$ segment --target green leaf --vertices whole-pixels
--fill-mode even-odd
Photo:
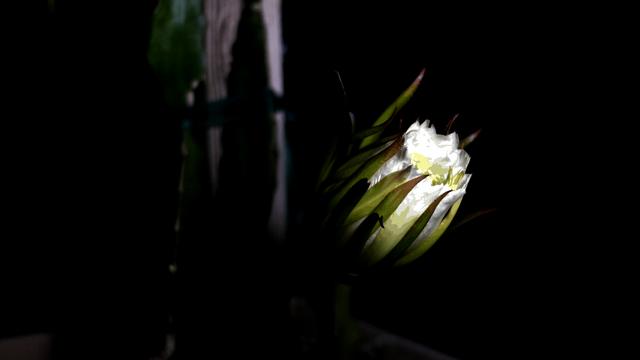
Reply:
[[[447,215],[441,222],[432,234],[428,235],[426,239],[420,243],[417,247],[412,250],[408,252],[398,261],[397,261],[396,265],[401,265],[406,264],[418,258],[433,246],[433,245],[442,235],[446,230],[453,219],[459,208],[462,198],[461,198],[453,204]]]
[[[385,130],[389,123],[387,121],[386,123],[363,130],[359,132],[354,135],[354,141],[362,140],[363,139],[370,136],[377,135],[381,133]]]
[[[385,110],[376,120],[372,126],[375,127],[385,123],[392,118],[393,115],[402,109],[411,98],[417,89],[421,82],[423,78],[425,73],[425,69],[423,69],[418,76],[408,88]],[[360,146],[362,148],[374,142],[379,138],[380,134],[378,133],[364,138]]]
[[[331,181],[330,182],[328,178],[320,187],[321,191],[321,194],[325,195],[337,192],[337,191],[345,182],[345,180],[343,179]]]
[[[399,137],[388,147],[378,154],[368,160],[347,180],[345,182],[329,202],[329,210],[333,209],[344,195],[361,179],[368,179],[388,160],[392,157],[402,148],[403,138]]]
[[[383,144],[380,146],[363,151],[360,152],[351,158],[337,169],[334,175],[334,178],[339,179],[345,179],[354,174],[355,172],[364,162],[383,151],[383,150],[391,145],[388,141],[387,143]]]
[[[387,146],[394,141],[400,136],[402,136],[402,134],[398,133],[391,135],[381,139],[365,147],[359,149],[360,152],[366,151],[380,146],[385,145]]]
[[[320,171],[318,181],[316,187],[318,190],[322,183],[326,181],[330,174],[333,168],[336,161],[336,157],[338,142],[337,140],[334,140],[329,151]]]
[[[165,99],[170,106],[179,108],[185,105],[185,95],[191,88],[193,81],[201,77],[204,69],[202,60],[204,52],[202,37],[203,31],[203,17],[201,0],[160,0],[155,10],[150,29],[150,35],[149,46],[147,55],[149,63],[163,85]]]
[[[357,229],[345,248],[345,255],[347,260],[355,259],[361,252],[370,236],[381,226],[384,227],[384,219],[388,218],[397,208],[400,204],[416,185],[426,177],[424,174],[408,181],[397,187],[387,195],[384,198],[375,208],[373,212],[366,218]]]
[[[335,211],[331,212],[326,221],[324,227],[329,231],[332,236],[336,234],[337,230],[342,227],[342,225],[347,217],[352,211],[356,205],[367,191],[369,187],[368,179],[361,179],[348,191],[338,204]]]
[[[340,254],[340,261],[344,267],[353,267],[353,262],[358,256],[372,233],[376,230],[380,223],[380,216],[376,213],[372,213],[363,220],[354,233],[348,241],[342,252]]]
[[[394,264],[399,259],[400,259],[407,249],[412,245],[429,221],[435,211],[435,210],[440,203],[451,191],[451,189],[435,199],[419,217],[403,237],[386,256],[382,259],[378,265],[383,267]]]
[[[419,182],[426,178],[426,175],[421,175],[417,177],[412,179],[405,182],[401,185],[397,187],[386,196],[384,198],[378,205],[374,210],[374,212],[384,219],[389,217],[396,209],[402,201]]]
[[[345,225],[352,223],[370,214],[379,204],[384,198],[388,194],[398,186],[404,182],[411,170],[411,166],[409,166],[404,169],[390,174],[383,178],[366,192],[362,198],[345,221]]]

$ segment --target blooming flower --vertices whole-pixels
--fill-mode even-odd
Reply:
[[[378,139],[393,120],[393,115],[409,101],[424,75],[424,70],[392,105],[387,108],[371,127],[355,135],[353,140],[361,142],[358,148],[353,143],[347,147],[345,156],[340,158],[335,147],[321,171],[320,180],[322,193],[327,197],[327,216],[322,224],[329,235],[337,237],[337,246],[344,264],[355,263],[362,268],[377,264],[398,265],[413,261],[429,249],[446,230],[458,210],[471,176],[466,171],[470,158],[463,147],[475,137],[477,133],[468,138],[461,144],[456,133],[445,135],[438,134],[428,121],[413,123],[402,136],[397,135],[384,139]]]
[[[399,263],[409,262],[425,252],[440,236],[444,231],[437,228],[447,226],[449,222],[442,223],[447,211],[452,210],[452,218],[464,194],[471,175],[465,173],[470,158],[466,151],[458,148],[459,143],[457,134],[439,135],[427,120],[421,124],[415,121],[404,135],[404,148],[381,166],[370,179],[370,187],[374,186],[384,178],[397,171],[408,169],[405,180],[410,180],[422,175],[426,176],[417,183],[388,218],[384,222],[384,226],[377,229],[369,238],[362,254],[367,264],[376,263],[393,249],[416,221],[436,199],[446,194],[438,203],[427,223],[407,250],[404,256],[399,259]]]

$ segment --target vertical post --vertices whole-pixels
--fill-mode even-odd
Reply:
[[[236,39],[237,29],[242,9],[242,0],[205,0],[204,5],[206,22],[205,39],[205,45],[206,57],[205,61],[208,102],[223,101],[227,96],[227,78],[231,69],[232,55],[232,46]],[[281,0],[262,0],[262,14],[266,32],[268,72],[270,88],[276,96],[282,96],[284,87],[283,78],[283,54],[281,28]],[[269,233],[277,241],[281,243],[286,235],[286,206],[287,202],[286,187],[286,155],[284,115],[283,111],[278,111],[274,114],[275,126],[275,140],[278,156],[276,166],[276,185],[269,222]],[[217,124],[210,127],[208,131],[208,151],[210,160],[211,180],[214,196],[217,191],[220,177],[219,166],[222,155],[222,124]]]
[[[276,185],[269,222],[269,231],[271,235],[280,245],[284,240],[286,233],[286,221],[287,217],[286,206],[287,202],[286,183],[286,163],[287,159],[286,154],[285,119],[283,110],[275,109],[274,119],[275,123],[275,145],[278,156],[276,162]],[[282,23],[281,20],[281,0],[262,0],[263,17],[266,30],[267,56],[270,88],[276,96],[282,96],[284,88],[283,73]]]
[[[205,28],[205,66],[207,93],[207,101],[212,102],[224,100],[227,96],[226,78],[230,74],[232,58],[232,47],[235,41],[242,8],[242,0],[204,0]],[[219,185],[219,166],[222,155],[222,123],[210,127],[208,131],[208,148],[212,189],[215,196]]]

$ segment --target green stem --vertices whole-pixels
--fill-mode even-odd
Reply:
[[[335,287],[335,318],[334,329],[337,342],[338,351],[341,359],[345,360],[353,358],[353,356],[357,342],[359,337],[357,325],[354,318],[351,315],[350,307],[351,291],[351,286],[343,283],[337,283]]]

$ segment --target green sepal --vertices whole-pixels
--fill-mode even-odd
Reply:
[[[404,182],[411,170],[411,166],[407,166],[405,169],[391,173],[383,178],[368,190],[349,215],[345,221],[345,225],[352,223],[372,213],[372,212],[389,193]]]
[[[338,204],[335,210],[330,213],[330,214],[324,222],[324,228],[329,231],[330,235],[335,235],[342,226],[345,220],[367,191],[369,187],[368,179],[361,179],[348,191]]]
[[[397,208],[400,204],[416,185],[427,176],[422,175],[408,181],[397,187],[387,195],[384,198],[375,208],[373,212],[360,224],[347,244],[345,248],[345,255],[348,260],[356,258],[361,253],[369,238],[380,226],[384,227],[384,219],[387,219]]]
[[[386,128],[389,124],[389,122],[385,122],[385,123],[363,130],[357,133],[353,136],[353,140],[356,141],[362,140],[365,138],[372,136],[381,134]]]
[[[453,204],[449,212],[434,231],[432,234],[428,235],[426,239],[423,241],[415,248],[409,252],[406,253],[401,259],[396,262],[396,265],[402,265],[410,262],[416,259],[422,255],[433,246],[437,240],[441,237],[450,224],[458,210],[459,207],[462,200],[461,198]]]
[[[425,74],[425,69],[423,69],[418,76],[408,88],[388,107],[385,110],[375,121],[372,126],[374,128],[385,123],[389,120],[398,112],[402,109],[411,98],[420,84]],[[379,137],[381,133],[377,133],[364,138],[360,146],[362,148],[376,141]]]
[[[329,202],[329,210],[331,211],[348,191],[361,179],[369,179],[383,164],[397,153],[402,147],[404,138],[400,137],[388,147],[378,154],[368,160],[338,189]]]
[[[378,266],[383,266],[392,265],[403,256],[405,252],[414,242],[418,237],[431,218],[437,207],[440,203],[451,191],[451,189],[436,198],[419,217],[403,237],[385,257],[381,260]]]
[[[391,145],[388,142],[379,146],[360,152],[352,157],[346,162],[340,166],[338,168],[335,172],[334,177],[336,179],[345,179],[354,174],[363,163],[369,159],[383,151],[383,150]]]
[[[316,189],[320,189],[321,185],[328,179],[332,169],[334,168],[334,164],[336,163],[338,142],[336,138],[332,144],[330,148],[329,152],[321,168],[316,186]]]

